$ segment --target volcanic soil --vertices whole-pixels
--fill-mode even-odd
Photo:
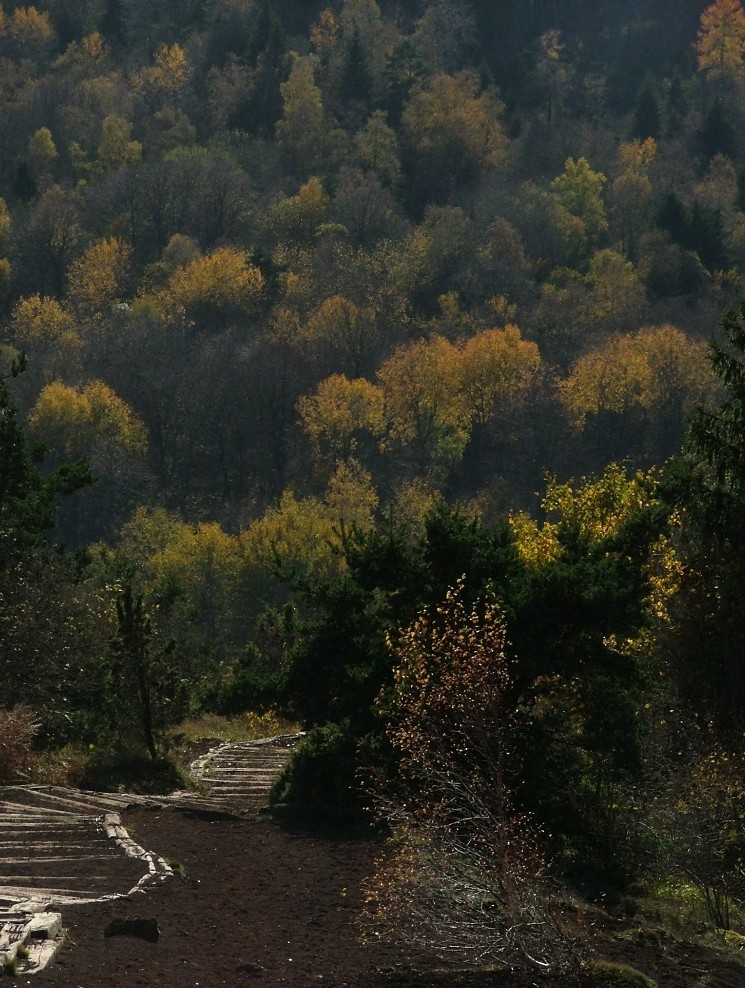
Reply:
[[[68,988],[185,988],[250,985],[337,988],[534,988],[592,988],[597,982],[589,975],[559,981],[529,973],[444,971],[435,957],[406,957],[397,946],[377,941],[362,947],[358,921],[362,906],[361,886],[381,848],[375,842],[308,833],[273,822],[171,808],[138,808],[125,811],[121,821],[140,845],[160,853],[174,868],[177,876],[130,898],[84,906],[66,907],[62,914],[67,936],[53,963],[38,975],[20,977],[17,983]],[[744,988],[745,965],[713,950],[659,937],[633,936],[634,926],[593,914],[585,923],[585,936],[594,943],[598,956],[630,964],[654,979],[660,988]],[[111,920],[135,916],[156,918],[161,933],[156,943],[128,936],[104,936]]]

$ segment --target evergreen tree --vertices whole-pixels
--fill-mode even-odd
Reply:
[[[696,136],[697,150],[702,170],[707,167],[712,158],[719,154],[736,160],[738,145],[736,130],[720,100],[716,100],[707,112]]]
[[[55,523],[58,498],[93,482],[86,461],[63,466],[45,475],[37,465],[43,457],[43,447],[29,445],[24,432],[18,421],[18,410],[10,395],[6,377],[0,375],[0,536],[6,543],[21,546],[40,543],[44,535]],[[10,376],[15,377],[24,369],[25,361],[20,357],[13,364]]]
[[[742,674],[742,647],[745,640],[745,612],[742,606],[742,588],[745,583],[745,530],[741,522],[745,511],[745,302],[736,310],[729,311],[722,320],[725,340],[712,342],[710,360],[724,390],[724,399],[717,409],[701,409],[690,423],[685,459],[669,475],[670,500],[682,509],[681,554],[685,566],[681,591],[673,609],[675,622],[669,645],[670,660],[682,699],[691,712],[712,726],[715,734],[724,740],[741,742],[745,721],[745,681]]]
[[[655,89],[651,82],[647,79],[640,89],[635,104],[631,128],[631,136],[640,140],[644,140],[650,137],[658,140],[662,131],[660,109]]]
[[[355,26],[345,54],[344,65],[341,83],[341,95],[343,100],[357,102],[365,105],[369,105],[371,98],[372,85],[365,52],[361,38],[359,28]]]

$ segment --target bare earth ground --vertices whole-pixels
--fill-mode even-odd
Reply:
[[[19,983],[70,988],[115,988],[131,986],[178,988],[247,985],[352,988],[488,988],[592,988],[592,977],[560,982],[531,975],[439,973],[421,958],[413,969],[391,945],[359,946],[356,918],[361,907],[360,886],[380,848],[373,843],[304,834],[271,822],[199,815],[184,810],[135,808],[122,814],[122,822],[137,842],[183,867],[185,877],[175,878],[130,899],[88,906],[66,907],[63,916],[68,938],[49,968],[35,976],[19,978]],[[629,963],[655,979],[661,988],[745,988],[745,967],[702,948],[669,943],[643,948],[618,937],[622,930],[609,921],[589,934],[596,939],[600,956]],[[161,933],[158,943],[122,936],[104,938],[104,930],[112,919],[129,916],[157,917]]]

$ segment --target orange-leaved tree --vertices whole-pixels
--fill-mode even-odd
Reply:
[[[698,68],[712,80],[741,79],[745,74],[745,13],[739,0],[716,0],[702,12],[696,47],[698,58]]]
[[[436,610],[424,612],[389,643],[395,659],[394,685],[379,696],[378,711],[388,719],[387,735],[397,758],[397,773],[372,784],[376,808],[392,832],[390,850],[367,885],[368,919],[377,932],[387,932],[465,962],[529,965],[547,971],[569,960],[571,945],[552,918],[544,881],[546,866],[539,847],[538,835],[529,818],[515,808],[510,785],[517,769],[514,749],[518,723],[510,698],[510,670],[505,648],[505,622],[497,603],[489,598],[469,604],[462,579]]]

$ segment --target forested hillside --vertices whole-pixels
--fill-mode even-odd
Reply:
[[[653,860],[686,872],[703,891],[718,923],[738,881],[745,815],[704,861],[682,861],[690,835],[714,829],[722,801],[744,794],[738,772],[743,725],[740,508],[745,496],[743,322],[737,310],[745,290],[745,14],[738,0],[618,0],[611,2],[183,0],[40,0],[34,7],[3,0],[0,19],[0,665],[17,748],[6,757],[8,775],[31,733],[40,751],[162,750],[164,729],[189,713],[279,709],[315,730],[276,796],[287,805],[325,800],[359,818],[359,759],[372,766],[379,806],[403,805],[380,779],[392,765],[416,765],[428,740],[411,726],[418,621],[444,621],[456,639],[496,609],[504,621],[504,666],[492,669],[512,772],[498,814],[525,813],[552,834],[547,848],[563,875],[591,887],[626,888]],[[438,667],[444,693],[458,710],[452,676]],[[694,807],[689,794],[706,781],[706,795]]]

